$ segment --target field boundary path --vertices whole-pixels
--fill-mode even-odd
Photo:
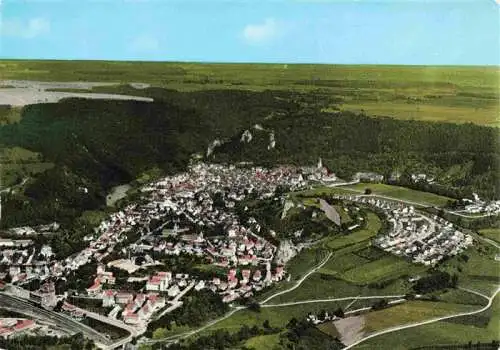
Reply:
[[[474,290],[459,287],[459,289],[475,294],[484,298],[488,300],[488,304],[478,310],[467,312],[463,312],[445,316],[435,318],[424,321],[393,327],[380,331],[371,334],[343,348],[343,350],[347,350],[352,348],[368,340],[376,337],[382,335],[406,329],[412,328],[437,322],[458,317],[473,315],[486,311],[490,308],[496,295],[500,292],[500,287],[498,287],[492,296],[487,296],[481,293]]]

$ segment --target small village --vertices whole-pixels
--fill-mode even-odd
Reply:
[[[384,235],[380,235],[374,239],[374,244],[384,250],[393,254],[406,257],[415,263],[419,263],[430,266],[434,266],[446,257],[457,255],[473,244],[473,240],[471,236],[463,233],[454,228],[453,224],[437,216],[429,217],[420,213],[412,206],[407,206],[402,204],[375,198],[371,198],[363,195],[357,196],[350,195],[344,196],[338,195],[333,198],[361,203],[376,207],[384,211],[390,225],[390,229],[388,233]]]

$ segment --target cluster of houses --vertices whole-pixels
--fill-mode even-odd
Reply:
[[[462,201],[465,205],[464,208],[464,212],[471,214],[488,214],[495,215],[500,213],[500,200],[488,202],[480,199],[478,195],[474,193],[473,196],[474,200],[468,199],[462,199]]]
[[[370,197],[356,196],[336,196],[339,198],[366,204],[376,207],[384,211],[390,224],[389,232],[374,239],[374,244],[384,250],[393,254],[406,257],[417,263],[433,266],[448,256],[457,255],[473,244],[473,240],[471,236],[463,233],[455,229],[452,224],[437,216],[429,217],[418,212],[411,206],[406,206],[401,204]]]
[[[455,229],[452,224],[436,216],[429,218],[420,214],[416,213],[412,207],[405,207],[394,209],[388,213],[392,228],[388,235],[382,236],[374,242],[383,249],[396,255],[408,257],[414,262],[433,266],[448,256],[453,256],[459,254],[473,244],[473,240],[471,236],[463,233]]]
[[[111,317],[115,316],[116,317],[119,311],[122,311],[121,317],[126,324],[142,324],[147,323],[153,314],[155,312],[165,307],[166,303],[165,298],[156,293],[150,293],[146,294],[140,293],[135,294],[127,292],[116,292],[112,290],[105,290],[102,295],[103,305],[105,307],[114,307],[110,313]]]
[[[320,324],[325,322],[332,321],[332,322],[338,319],[339,319],[339,317],[335,315],[327,313],[329,312],[325,310],[324,314],[319,315],[321,314],[315,315],[317,314],[310,313],[307,315],[306,320],[307,321],[316,325]]]
[[[200,281],[195,288],[207,288],[222,296],[222,301],[228,303],[241,298],[247,298],[253,296],[254,292],[258,292],[274,283],[282,280],[285,276],[285,271],[283,266],[278,266],[273,270],[270,263],[267,263],[265,267],[265,274],[259,269],[251,269],[247,268],[241,269],[230,269],[228,272],[225,280],[219,277],[215,277],[209,281]]]
[[[0,279],[5,280],[8,276],[12,283],[24,283],[29,281],[34,278],[38,278],[44,280],[52,274],[54,267],[53,261],[55,257],[50,246],[46,245],[36,248],[31,240],[22,240],[22,244],[15,240],[16,244],[1,244],[7,241],[11,242],[14,240],[2,239],[0,241],[0,265],[5,267],[4,272],[0,273]]]

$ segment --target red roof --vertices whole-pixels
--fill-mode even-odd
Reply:
[[[22,329],[30,326],[34,324],[33,320],[21,320],[13,327],[16,329]]]
[[[7,328],[0,328],[0,334],[3,334],[12,333],[12,330]]]
[[[100,287],[100,281],[96,279],[94,282],[94,284],[88,288],[86,289],[88,290],[92,290],[96,289]]]

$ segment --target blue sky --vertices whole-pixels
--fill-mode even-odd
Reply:
[[[337,1],[319,0],[288,1],[284,0],[103,0],[0,0],[0,58],[92,59],[229,62],[292,62],[354,64],[399,64],[498,65],[500,61],[500,6],[492,0],[402,0],[398,1],[380,0]]]

